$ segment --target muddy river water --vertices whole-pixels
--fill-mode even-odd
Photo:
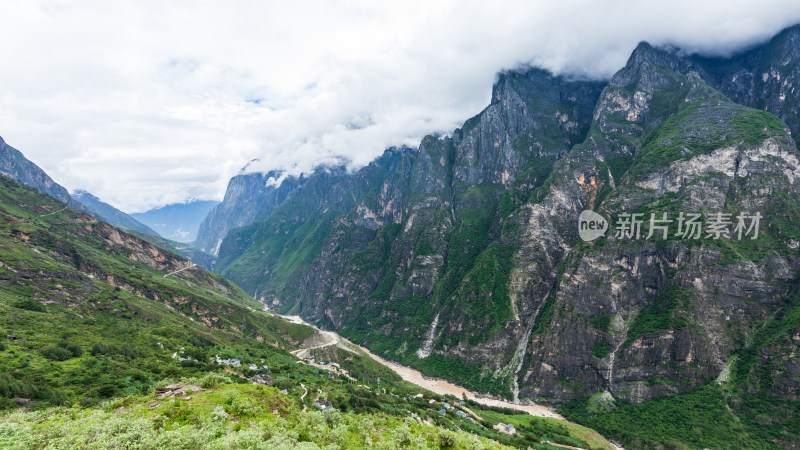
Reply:
[[[510,408],[522,411],[534,416],[555,418],[561,420],[565,420],[561,415],[542,405],[515,403],[498,399],[485,397],[445,380],[429,377],[416,370],[385,359],[372,353],[368,350],[349,341],[334,332],[320,330],[321,334],[327,339],[311,348],[316,348],[341,343],[353,347],[357,347],[376,361],[391,369],[407,381],[440,395],[450,394],[458,398],[463,396],[478,403],[488,406]],[[303,320],[298,316],[281,316],[292,322],[305,324],[317,328]]]

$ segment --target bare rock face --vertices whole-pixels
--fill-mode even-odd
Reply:
[[[222,240],[231,229],[248,225],[262,217],[266,217],[296,188],[300,185],[300,181],[294,177],[284,177],[281,173],[273,171],[266,174],[254,173],[237,175],[230,180],[223,202],[215,207],[201,224],[194,245],[201,250],[216,255]]]
[[[733,101],[754,108],[768,111],[780,118],[787,124],[795,138],[800,131],[800,80],[800,24],[786,29],[771,39],[769,43],[735,56],[729,59],[692,57],[692,65],[700,72],[711,86],[719,90]]]
[[[798,350],[797,326],[767,326],[796,305],[800,264],[800,157],[793,137],[798,131],[794,85],[800,61],[797,28],[791,28],[761,47],[725,60],[712,60],[640,43],[625,66],[607,83],[571,80],[534,68],[500,74],[488,107],[445,138],[426,136],[416,150],[391,151],[355,174],[323,170],[308,176],[250,225],[231,231],[222,242],[216,269],[271,306],[329,327],[387,357],[494,395],[556,403],[593,393],[638,403],[662,395],[679,393],[713,381],[730,368],[733,355],[743,355],[735,369],[739,381],[757,376],[755,365],[773,367],[769,383],[753,383],[752,391],[796,399],[800,372],[793,356]],[[720,213],[731,221],[728,235],[716,238],[706,228],[699,237],[677,233],[679,217],[698,215],[707,223]],[[587,243],[579,239],[577,218],[583,210],[594,210],[613,227],[601,238]],[[735,236],[736,216],[760,214],[760,235]],[[634,212],[643,218],[639,239],[615,232],[620,219]],[[671,218],[666,235],[649,223],[651,215]]]

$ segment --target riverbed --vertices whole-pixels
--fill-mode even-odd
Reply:
[[[341,343],[358,348],[377,362],[389,368],[402,377],[405,381],[409,382],[440,395],[452,395],[458,398],[464,397],[487,406],[509,408],[521,411],[534,416],[554,418],[561,420],[565,420],[561,415],[542,405],[515,403],[509,401],[486,397],[468,390],[463,387],[442,379],[434,378],[424,375],[418,370],[392,362],[372,353],[367,349],[351,342],[332,331],[319,330],[325,338],[325,342],[317,343],[309,348],[317,348]],[[314,325],[306,323],[300,316],[280,316],[292,322],[304,324],[317,329]]]

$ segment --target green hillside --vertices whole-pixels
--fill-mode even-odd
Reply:
[[[0,176],[0,335],[0,405],[6,408],[16,406],[11,398],[27,398],[42,406],[94,402],[114,395],[144,393],[159,379],[170,376],[193,376],[213,369],[208,362],[213,354],[230,355],[254,363],[269,358],[292,359],[282,348],[288,348],[311,335],[314,330],[259,311],[260,305],[236,286],[220,277],[191,266],[188,261],[111,227],[6,178]],[[185,267],[191,268],[165,278],[166,274]]]

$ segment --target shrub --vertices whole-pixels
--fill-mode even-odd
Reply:
[[[231,382],[229,378],[223,375],[216,373],[209,373],[201,378],[198,384],[203,388],[207,389],[216,387],[223,384],[230,384]]]
[[[594,346],[592,350],[592,355],[597,358],[601,358],[601,359],[610,354],[610,345],[605,342],[597,342]]]
[[[117,393],[118,389],[114,384],[109,383],[105,383],[93,389],[93,395],[103,398],[108,398],[113,396]]]
[[[438,434],[438,440],[440,447],[445,448],[451,448],[455,447],[456,443],[456,435],[454,432],[447,430],[440,430]]]
[[[42,351],[42,355],[48,359],[55,361],[64,361],[69,359],[72,357],[72,353],[65,349],[60,347],[47,347]]]
[[[103,343],[97,343],[92,346],[91,354],[95,356],[103,355],[114,354],[118,353],[118,349],[114,345]]]
[[[14,307],[21,309],[37,312],[46,312],[45,305],[38,301],[30,298],[26,298],[18,301],[14,305]]]
[[[219,422],[223,423],[228,420],[228,416],[224,409],[220,404],[211,412],[211,420],[215,422]]]
[[[99,400],[89,397],[84,397],[79,400],[79,404],[81,407],[88,408],[96,406],[99,404]]]
[[[241,418],[245,417],[249,417],[253,415],[256,409],[256,403],[249,397],[242,396],[233,401],[227,408],[226,406],[226,411],[236,416]]]
[[[81,346],[77,344],[73,343],[72,344],[64,342],[60,343],[60,347],[66,350],[74,357],[79,357],[83,354],[83,350]]]

